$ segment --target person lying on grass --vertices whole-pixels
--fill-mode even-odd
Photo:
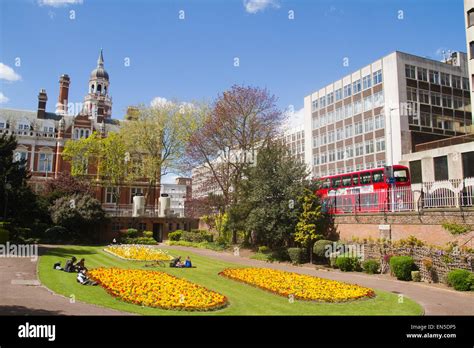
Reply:
[[[78,282],[83,285],[94,285],[92,286],[98,285],[98,283],[94,281],[93,281],[87,277],[86,272],[85,270],[82,270],[78,273],[77,278],[77,282]]]

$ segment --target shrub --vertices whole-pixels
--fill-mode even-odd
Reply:
[[[453,287],[455,290],[462,291],[467,291],[471,290],[474,286],[474,274],[473,274],[467,270],[461,269],[454,269],[448,273],[447,277],[447,281],[448,285]]]
[[[291,261],[290,257],[286,248],[280,247],[272,250],[271,255],[272,259],[280,261]]]
[[[444,222],[442,225],[442,227],[448,231],[453,235],[465,234],[471,231],[471,229],[469,226],[463,225],[458,224],[453,222]]]
[[[258,249],[258,253],[266,254],[270,252],[270,251],[269,247],[265,246],[259,246]]]
[[[127,228],[126,234],[125,232],[126,237],[130,238],[134,238],[138,237],[138,230],[133,228],[129,228],[128,230]]]
[[[209,242],[209,243],[213,242],[213,235],[205,230],[193,230],[190,232],[186,231],[182,231],[181,240],[197,243],[205,242]]]
[[[360,262],[358,258],[344,255],[337,257],[336,261],[336,265],[340,270],[345,272],[350,271],[359,271],[360,269]]]
[[[5,244],[9,239],[9,231],[1,227],[0,228],[0,244]]]
[[[182,230],[177,230],[173,232],[170,232],[168,235],[168,239],[171,241],[179,241],[182,237]]]
[[[61,226],[54,226],[50,228],[48,228],[45,232],[45,239],[50,242],[63,241],[68,239],[69,237],[69,231],[65,228]]]
[[[305,262],[307,258],[304,256],[306,256],[307,250],[303,248],[288,248],[287,251],[290,259],[293,264],[300,264]]]
[[[403,280],[407,281],[411,280],[411,271],[414,270],[415,266],[413,258],[409,256],[394,256],[390,258],[390,268],[392,272],[398,280]]]
[[[333,242],[334,241],[326,240],[319,240],[315,242],[313,248],[313,252],[315,256],[318,260],[326,260],[329,258],[327,257],[326,256],[327,246],[332,244]]]
[[[380,267],[380,263],[378,260],[372,259],[368,259],[363,262],[362,266],[365,273],[372,274],[379,273]]]
[[[421,276],[420,271],[411,271],[411,279],[415,282],[420,282],[421,280]]]
[[[153,238],[153,232],[151,231],[144,231],[143,233],[143,237],[149,238]]]
[[[153,245],[157,244],[157,242],[154,238],[144,237],[138,237],[134,238],[124,238],[122,241],[123,244],[136,244]]]

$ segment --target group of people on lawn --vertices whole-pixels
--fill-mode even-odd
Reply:
[[[173,259],[170,264],[170,267],[183,268],[193,268],[192,263],[189,256],[188,255],[186,259],[183,263],[181,260],[181,256],[177,256],[179,257]]]
[[[54,269],[58,270],[62,270],[69,273],[78,272],[76,281],[83,285],[97,285],[97,283],[88,278],[86,272],[88,271],[85,265],[85,259],[83,258],[78,262],[76,263],[77,259],[73,256],[66,261],[64,268],[62,268],[59,262],[54,265]]]

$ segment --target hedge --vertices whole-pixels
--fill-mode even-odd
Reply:
[[[415,269],[415,264],[413,258],[409,256],[394,256],[390,258],[390,268],[393,274],[396,276],[398,280],[403,280],[407,281],[411,280],[411,271]]]
[[[303,248],[288,248],[287,251],[291,261],[294,264],[299,264],[303,263],[307,261],[307,250]]]
[[[362,267],[365,273],[372,274],[379,273],[380,269],[380,263],[378,260],[372,259],[368,259],[363,262]]]
[[[454,269],[448,273],[447,277],[447,281],[448,285],[459,291],[465,291],[474,290],[474,274],[464,269]]]

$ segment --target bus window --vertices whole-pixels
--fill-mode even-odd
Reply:
[[[329,179],[325,179],[322,181],[322,185],[321,183],[322,188],[329,188],[330,186],[330,179],[328,178]]]
[[[335,177],[333,178],[332,179],[332,188],[337,188],[341,186],[341,178],[339,177]]]
[[[378,183],[383,182],[383,171],[381,170],[376,171],[372,172],[372,179],[373,183]]]
[[[358,174],[354,174],[352,177],[353,185],[355,186],[359,184],[359,176]]]
[[[394,170],[394,175],[396,182],[407,182],[408,180],[408,174],[406,169],[396,169],[398,170]]]
[[[360,176],[360,184],[370,184],[371,182],[371,173],[369,172],[365,172],[367,173],[361,173]]]
[[[344,187],[348,187],[352,185],[351,182],[351,177],[350,175],[348,176],[343,176],[342,179],[342,186]]]

